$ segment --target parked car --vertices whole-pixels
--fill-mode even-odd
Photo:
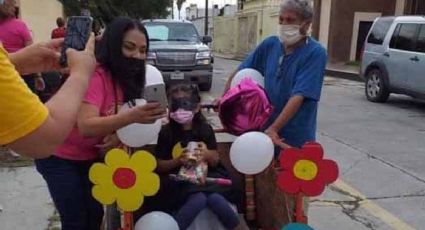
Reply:
[[[177,82],[189,82],[198,84],[200,89],[204,91],[209,91],[212,85],[213,67],[212,63],[213,59],[210,49],[207,44],[213,41],[210,36],[200,36],[195,26],[190,21],[172,20],[157,20],[146,20],[142,21],[148,32],[150,43],[150,48],[148,53],[147,62],[156,67],[162,72],[164,79],[167,85]]]
[[[368,100],[374,102],[386,102],[390,93],[405,94],[417,98],[425,99],[425,16],[401,16],[399,17],[381,17],[375,20],[366,40],[362,57],[361,70],[360,75],[365,79],[365,93]]]

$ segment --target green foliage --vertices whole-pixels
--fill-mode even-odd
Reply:
[[[166,18],[169,14],[169,8],[172,2],[171,0],[89,0],[89,7],[91,14],[97,21],[101,21],[107,23],[111,21],[114,17],[121,16],[129,16],[135,18],[141,19],[160,18]],[[58,0],[64,4],[64,11],[67,16],[76,15],[80,15],[80,1],[76,0]]]

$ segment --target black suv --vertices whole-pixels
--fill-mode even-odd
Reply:
[[[204,91],[209,91],[211,87],[213,71],[211,49],[206,45],[212,41],[211,36],[200,36],[194,25],[190,22],[186,21],[170,20],[162,20],[156,19],[154,20],[145,20],[142,22],[147,29],[150,41],[150,48],[148,54],[147,63],[156,66],[162,73],[166,84],[177,82],[190,82],[198,84],[200,89]]]

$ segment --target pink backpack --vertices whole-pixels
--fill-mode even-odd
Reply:
[[[240,135],[246,132],[253,131],[258,131],[262,129],[272,113],[273,109],[267,96],[263,88],[256,83],[252,79],[246,78],[240,82],[240,84],[230,89],[219,101],[219,117],[226,131],[234,135]]]

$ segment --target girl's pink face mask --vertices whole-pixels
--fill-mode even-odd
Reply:
[[[194,113],[195,112],[182,109],[178,109],[174,112],[171,112],[169,117],[178,123],[183,125],[188,124],[193,121]]]

